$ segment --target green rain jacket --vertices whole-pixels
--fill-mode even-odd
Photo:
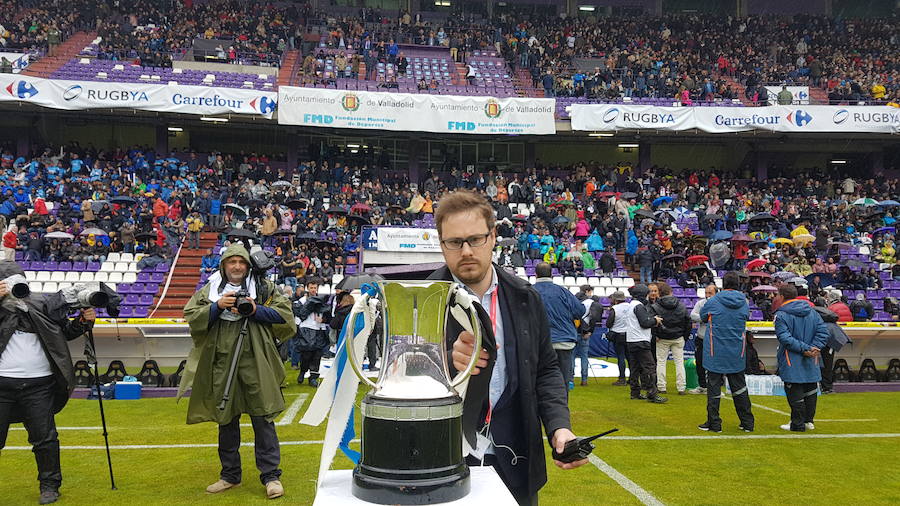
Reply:
[[[290,302],[272,282],[265,280],[269,298],[265,301],[257,300],[257,304],[274,309],[286,323],[279,324],[261,323],[250,317],[247,336],[244,340],[233,383],[231,396],[223,411],[217,408],[223,396],[229,370],[243,321],[230,321],[218,318],[213,322],[209,321],[212,304],[209,298],[210,290],[219,290],[209,282],[190,299],[184,310],[194,344],[188,360],[178,394],[179,399],[188,388],[192,389],[188,409],[187,424],[213,421],[221,425],[229,423],[234,417],[244,413],[254,416],[263,416],[271,422],[285,407],[281,387],[285,376],[283,364],[277,349],[276,339],[282,341],[294,336],[296,329]],[[230,256],[242,256],[250,265],[250,257],[243,245],[235,244],[227,248],[221,259],[219,272],[225,280],[224,263]]]

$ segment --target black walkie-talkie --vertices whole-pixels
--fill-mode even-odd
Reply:
[[[598,438],[610,434],[619,430],[615,428],[608,431],[589,437],[579,437],[567,442],[562,453],[558,453],[554,448],[552,454],[553,459],[565,463],[570,463],[587,458],[595,448],[595,446],[592,441]]]

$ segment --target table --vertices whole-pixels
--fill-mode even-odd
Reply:
[[[492,506],[517,506],[516,502],[493,468],[485,466],[486,467],[470,467],[471,491],[467,496],[459,500],[448,503],[439,503],[445,505],[451,505],[466,506],[488,504]],[[328,470],[322,484],[317,493],[313,506],[330,506],[363,505],[372,504],[354,497],[351,492],[352,470]]]

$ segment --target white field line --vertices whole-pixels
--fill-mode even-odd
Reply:
[[[861,418],[859,419],[816,419],[815,421],[816,423],[821,422],[872,422],[879,421],[876,419],[869,419]],[[751,403],[753,407],[765,410],[779,414],[785,416],[790,417],[790,413],[766,406],[761,405],[756,403]],[[722,396],[729,400],[734,401],[732,397],[725,395]]]
[[[720,435],[650,436],[606,436],[603,440],[641,441],[646,440],[700,440],[713,441],[733,439],[853,439],[880,438],[900,438],[900,433],[873,433],[827,434],[787,433],[785,434],[753,435]],[[111,445],[110,449],[126,450],[133,449],[167,449],[190,448],[215,448],[219,445],[213,443],[207,444],[160,444],[138,445]],[[323,444],[323,440],[309,440],[307,441],[282,441],[278,444],[284,446],[309,445]],[[61,450],[105,450],[105,446],[98,446],[79,445],[75,446],[61,446]],[[2,451],[32,451],[32,446],[7,446]],[[246,442],[241,445],[249,448],[255,444],[251,442]],[[351,443],[358,443],[360,439],[353,439]]]
[[[589,457],[589,461],[602,472],[611,478],[623,488],[634,496],[643,504],[649,506],[663,506],[663,503],[654,496],[592,453]]]

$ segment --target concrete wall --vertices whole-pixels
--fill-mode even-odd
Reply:
[[[173,61],[173,68],[177,68],[193,70],[199,70],[211,72],[225,72],[242,73],[254,75],[263,74],[275,76],[277,78],[280,69],[276,67],[267,67],[231,64],[188,61]]]

